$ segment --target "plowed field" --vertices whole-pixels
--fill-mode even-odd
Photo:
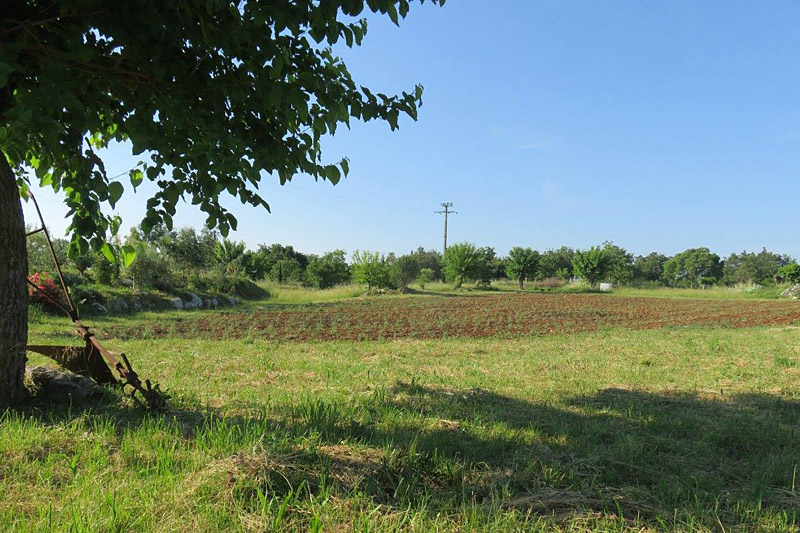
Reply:
[[[497,294],[499,295],[390,298],[374,297],[339,303],[292,307],[279,309],[266,307],[247,312],[203,313],[189,314],[173,321],[150,325],[146,328],[119,325],[107,328],[106,333],[120,337],[156,337],[176,335],[185,338],[229,338],[258,337],[275,340],[368,340],[410,338],[475,337],[537,335],[581,332],[613,327],[643,329],[677,326],[728,327],[736,328],[769,325],[789,325],[800,320],[800,301],[734,301],[644,298],[631,298],[591,294]]]

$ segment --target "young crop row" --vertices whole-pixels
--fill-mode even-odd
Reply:
[[[800,303],[788,301],[732,301],[631,298],[585,294],[506,294],[502,295],[369,299],[301,308],[266,309],[248,313],[225,313],[190,316],[175,322],[142,326],[110,326],[105,333],[123,337],[168,337],[233,338],[256,337],[274,340],[375,340],[382,339],[542,335],[591,331],[612,327],[642,329],[676,326],[729,327],[749,327],[767,325],[789,325],[800,320]]]

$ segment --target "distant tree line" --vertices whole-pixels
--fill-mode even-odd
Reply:
[[[694,288],[716,285],[800,283],[800,266],[789,256],[766,251],[734,253],[724,259],[706,248],[693,248],[672,256],[653,252],[647,255],[635,255],[610,241],[584,250],[563,247],[541,251],[519,246],[512,248],[506,256],[499,256],[492,247],[482,247],[466,242],[452,244],[445,255],[421,247],[402,255],[356,250],[349,260],[345,251],[336,250],[320,255],[301,253],[290,245],[262,244],[252,251],[243,243],[222,238],[214,231],[189,228],[170,230],[158,224],[147,233],[139,228],[133,229],[123,243],[136,248],[136,257],[128,267],[99,253],[67,259],[67,242],[61,238],[53,240],[57,255],[68,271],[85,280],[106,285],[126,285],[170,291],[183,289],[227,293],[240,292],[254,281],[269,280],[279,284],[292,283],[323,289],[350,282],[363,283],[370,289],[405,289],[414,282],[423,288],[427,283],[445,281],[459,287],[468,282],[487,287],[493,280],[514,279],[522,289],[527,282],[552,283],[581,279],[593,286],[601,282],[632,286],[661,286]],[[52,271],[52,263],[42,233],[31,237],[28,249],[30,272]]]

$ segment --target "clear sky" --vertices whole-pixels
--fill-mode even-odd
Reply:
[[[799,257],[798,204],[800,197],[800,3],[793,1],[614,1],[449,0],[443,8],[416,4],[398,29],[386,19],[370,18],[369,32],[361,48],[340,50],[357,82],[385,93],[411,89],[418,81],[426,87],[418,123],[405,119],[396,133],[383,123],[357,124],[324,143],[324,156],[330,162],[349,156],[351,175],[336,186],[300,175],[283,188],[272,179],[264,188],[273,214],[227,201],[239,220],[239,231],[231,236],[249,244],[281,242],[305,252],[319,253],[338,248],[406,252],[418,247],[441,248],[442,219],[436,213],[440,202],[451,201],[458,213],[451,218],[449,242],[468,240],[504,253],[515,244],[543,249],[565,245],[582,248],[610,240],[636,253],[673,252],[704,245],[723,256],[735,251],[766,248]],[[126,179],[126,193],[117,208],[128,228],[141,220],[151,186],[142,185],[134,196]],[[64,232],[64,209],[53,193],[37,193],[56,236]],[[105,155],[110,176],[127,170],[139,160],[119,145]],[[203,215],[185,203],[175,219],[177,225],[203,225]]]

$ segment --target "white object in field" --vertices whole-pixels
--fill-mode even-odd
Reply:
[[[612,290],[612,288],[613,288],[611,283],[601,283],[600,286],[600,291],[604,292],[608,292]]]

